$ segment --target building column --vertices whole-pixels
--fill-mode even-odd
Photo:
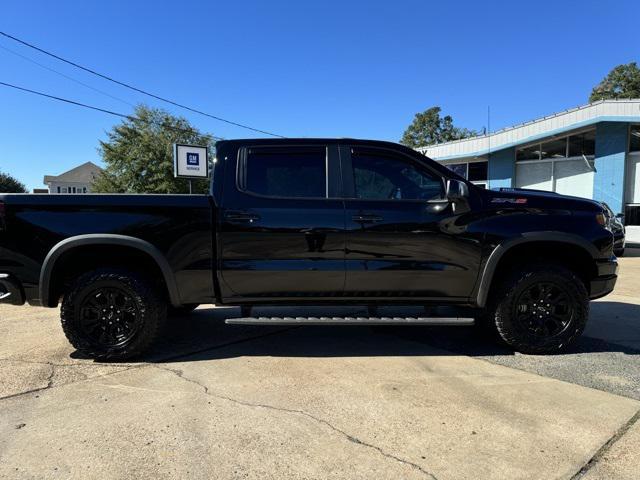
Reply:
[[[505,187],[509,188],[513,186],[515,171],[515,148],[510,148],[490,153],[488,160],[488,178],[489,188],[498,188]]]
[[[625,162],[628,139],[628,124],[617,122],[603,122],[596,125],[595,161],[594,190],[593,199],[600,201],[605,201],[615,213],[624,212],[624,182]]]

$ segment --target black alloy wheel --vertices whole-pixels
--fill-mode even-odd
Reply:
[[[546,282],[541,282],[532,285],[522,291],[515,302],[513,315],[514,319],[514,324],[520,331],[524,335],[530,336],[533,340],[540,340],[549,339],[563,332],[569,325],[576,309],[575,303],[563,287],[554,283]]]
[[[78,325],[81,332],[94,343],[108,347],[117,347],[129,341],[140,329],[143,321],[136,303],[126,290],[116,287],[101,287],[87,294],[79,305]]]

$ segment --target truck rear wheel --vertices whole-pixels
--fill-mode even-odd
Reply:
[[[571,271],[561,266],[546,264],[518,268],[514,274],[504,280],[492,293],[486,314],[486,320],[495,330],[500,339],[516,351],[531,354],[545,354],[562,352],[575,343],[584,330],[589,315],[589,299],[584,283]]]
[[[79,277],[64,296],[61,309],[61,321],[63,330],[70,343],[80,352],[94,358],[123,360],[131,358],[144,352],[156,339],[166,318],[166,304],[152,284],[144,278],[132,272],[112,269],[102,269],[86,273]]]

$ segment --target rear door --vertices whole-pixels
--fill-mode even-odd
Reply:
[[[474,285],[480,256],[480,244],[474,234],[467,234],[463,225],[455,226],[460,216],[454,214],[452,204],[436,200],[444,200],[444,179],[440,173],[402,153],[390,149],[352,146],[340,148],[344,174],[345,208],[347,230],[345,295],[363,298],[389,297],[406,298],[411,297],[432,299],[457,297],[462,299],[469,295]]]
[[[221,274],[227,291],[225,297],[292,299],[307,297],[330,297],[342,294],[345,280],[344,263],[345,234],[344,207],[340,190],[339,159],[336,146],[311,143],[307,145],[259,145],[241,148],[238,153],[237,169],[227,168],[225,176],[233,176],[232,181],[225,181],[219,238]]]

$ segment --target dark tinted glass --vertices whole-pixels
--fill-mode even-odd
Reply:
[[[367,151],[354,150],[352,156],[354,174],[355,194],[357,198],[384,200],[416,200],[421,199],[426,200],[442,196],[442,183],[440,178],[390,154]]]
[[[326,197],[326,151],[325,147],[283,148],[264,148],[249,148],[246,161],[246,189],[255,193],[268,196],[287,197]]]
[[[520,161],[527,160],[536,160],[540,159],[540,145],[534,145],[529,147],[518,149],[516,153],[516,160]]]
[[[632,126],[630,132],[630,140],[629,151],[640,151],[640,126]]]
[[[469,164],[469,171],[468,180],[473,181],[483,181],[487,180],[488,176],[488,162],[474,162]]]
[[[458,164],[450,164],[446,165],[446,167],[458,175],[464,178],[467,178],[467,164],[465,163],[460,163]]]
[[[566,157],[567,139],[563,138],[564,139],[555,140],[547,142],[542,143],[541,148],[541,155],[543,159],[562,158]]]
[[[594,130],[577,135],[569,136],[569,156],[571,157],[585,155],[595,155],[595,130]]]

